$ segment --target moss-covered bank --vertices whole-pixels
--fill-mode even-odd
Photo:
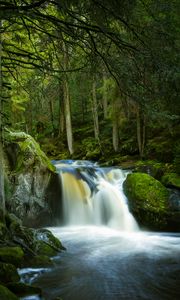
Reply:
[[[38,229],[28,228],[21,225],[21,221],[15,216],[6,213],[4,220],[0,219],[1,228],[3,228],[3,234],[0,239],[0,299],[8,300],[12,299],[19,299],[18,297],[26,295],[37,294],[41,295],[41,290],[36,287],[26,285],[19,282],[20,278],[17,271],[17,266],[18,268],[27,267],[53,267],[54,263],[50,258],[65,249],[57,238],[53,236],[49,230],[45,229]]]

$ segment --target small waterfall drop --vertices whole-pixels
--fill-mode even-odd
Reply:
[[[62,188],[63,213],[64,223],[66,225],[102,225],[118,229],[124,231],[138,231],[138,226],[133,216],[129,211],[126,198],[123,192],[122,185],[127,175],[127,172],[117,168],[99,168],[96,164],[86,161],[56,161],[54,163],[61,180]]]

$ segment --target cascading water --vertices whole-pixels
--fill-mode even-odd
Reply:
[[[128,173],[116,168],[101,168],[89,162],[61,162],[55,164],[61,180],[63,191],[63,204],[64,226],[50,228],[54,235],[60,239],[67,250],[53,258],[55,263],[54,267],[47,269],[21,269],[20,271],[22,281],[36,285],[42,288],[44,297],[33,296],[21,298],[21,300],[53,300],[57,299],[70,300],[110,300],[175,300],[180,299],[180,234],[143,232],[139,230],[135,220],[128,210],[127,201],[123,193],[122,184]]]
[[[126,198],[122,189],[122,184],[126,177],[127,172],[121,170],[116,168],[101,168],[94,164],[89,162],[72,162],[74,161],[64,162],[55,162],[56,168],[60,175],[62,185],[63,215],[65,225],[86,225],[90,224],[99,225],[106,225],[113,228],[117,228],[123,231],[133,231],[138,230],[138,226],[135,220],[129,211]]]

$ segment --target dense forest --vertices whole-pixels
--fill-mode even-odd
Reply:
[[[45,152],[51,157],[67,158],[71,157],[104,160],[115,152],[119,156],[138,155],[142,158],[158,159],[167,162],[171,162],[179,156],[179,146],[178,142],[180,105],[178,100],[179,66],[179,20],[178,15],[179,1],[102,1],[10,1],[0,1],[1,26],[0,56],[1,82],[1,116],[2,138],[4,140],[8,128],[29,133],[41,144]]]

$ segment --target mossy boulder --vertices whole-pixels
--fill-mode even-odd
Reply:
[[[58,251],[59,252],[65,249],[62,245],[60,241],[54,236],[53,235],[49,230],[45,229],[38,229],[40,230],[36,230],[35,235],[37,240],[38,240],[36,244],[36,250],[37,254],[41,255],[52,256],[56,255]]]
[[[35,231],[35,235],[38,240],[40,240],[44,241],[50,245],[54,248],[55,248],[59,251],[60,250],[65,250],[65,249],[62,245],[62,244],[59,239],[54,236],[51,232],[50,230],[46,229],[38,229]]]
[[[49,267],[53,266],[53,261],[46,255],[37,255],[33,257],[28,261],[27,266],[31,265],[29,266],[33,267]]]
[[[169,187],[173,187],[179,189],[180,189],[180,175],[179,175],[175,173],[167,173],[169,174],[165,174],[161,179],[161,181],[165,186]]]
[[[160,182],[149,175],[144,173],[134,173],[128,175],[123,185],[126,196],[128,197],[130,209],[135,216],[140,225],[153,229],[159,230],[165,228],[167,224],[166,217],[168,210],[168,201],[169,195],[168,191]]]
[[[8,152],[9,161],[13,161],[11,168],[9,177],[13,186],[13,192],[11,193],[11,197],[7,197],[7,207],[8,211],[13,213],[21,219],[24,225],[37,227],[50,225],[52,221],[51,199],[48,198],[47,191],[52,181],[52,179],[55,175],[55,168],[42,150],[37,142],[29,135],[23,132],[8,132]],[[13,149],[16,148],[15,155]],[[12,152],[10,149],[12,145]]]
[[[5,247],[0,247],[0,260],[3,262],[11,263],[15,265],[16,266],[21,266],[24,257],[24,253],[22,249],[18,246],[12,247],[7,246]]]
[[[0,285],[0,299],[3,300],[18,300],[19,298],[6,287],[2,285]]]
[[[19,275],[15,266],[11,264],[5,263],[0,262],[0,283],[2,283],[6,284],[12,282],[18,282],[20,279]]]

